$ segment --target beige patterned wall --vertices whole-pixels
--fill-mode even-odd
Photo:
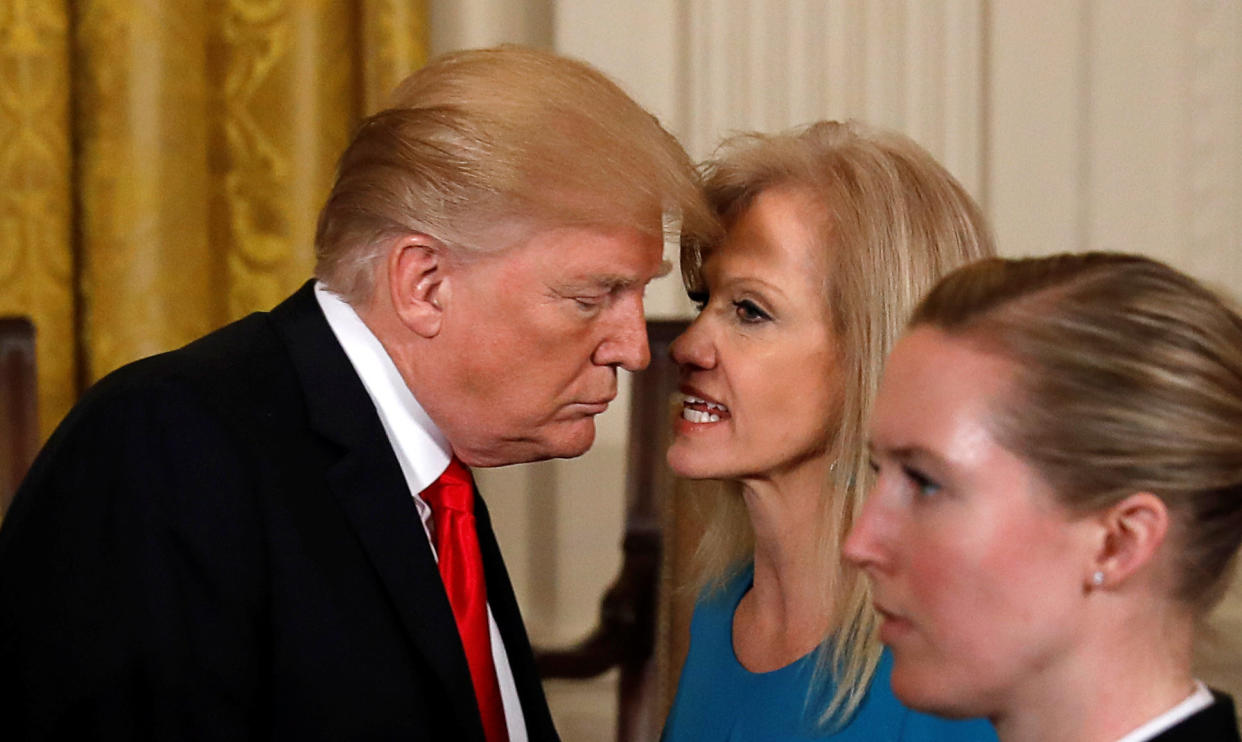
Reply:
[[[37,328],[40,426],[46,436],[86,384],[134,358],[176,347],[250,311],[269,308],[311,276],[315,216],[331,183],[335,161],[361,116],[379,108],[388,90],[426,57],[426,9],[424,0],[222,0],[170,3],[163,0],[16,0],[0,7],[0,313],[32,316]]]

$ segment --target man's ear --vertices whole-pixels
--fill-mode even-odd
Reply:
[[[434,337],[440,330],[449,291],[446,279],[449,272],[448,258],[444,244],[431,236],[421,233],[410,233],[400,237],[390,245],[387,255],[387,268],[388,286],[394,309],[401,322],[412,331],[424,338]]]
[[[1151,493],[1141,492],[1129,495],[1097,516],[1102,527],[1101,534],[1102,538],[1096,553],[1092,572],[1088,577],[1088,584],[1095,589],[1119,586],[1155,560],[1160,547],[1166,539],[1170,525],[1170,517],[1167,507],[1161,498]]]

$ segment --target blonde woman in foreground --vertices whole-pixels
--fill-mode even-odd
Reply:
[[[913,707],[948,715],[987,715],[1004,742],[1238,741],[1233,702],[1194,679],[1190,663],[1195,626],[1225,590],[1242,534],[1242,319],[1210,292],[1180,273],[1144,257],[1089,253],[1028,260],[988,260],[952,273],[923,301],[887,365],[871,426],[871,448],[878,479],[845,546],[846,556],[865,569],[873,582],[875,603],[884,619],[880,634],[895,656],[892,683],[897,696]]]
[[[887,682],[891,661],[874,636],[876,621],[863,576],[843,563],[838,550],[870,476],[862,435],[882,362],[918,298],[940,276],[957,266],[993,253],[990,235],[977,206],[948,172],[905,136],[825,121],[800,131],[772,136],[753,134],[730,140],[705,174],[708,197],[726,229],[718,244],[683,244],[683,276],[702,313],[672,347],[685,399],[667,460],[678,475],[727,482],[706,497],[707,533],[700,550],[705,585],[692,621],[689,652],[664,734],[665,742],[726,740],[993,740],[986,722],[948,722],[910,711],[895,700]]]

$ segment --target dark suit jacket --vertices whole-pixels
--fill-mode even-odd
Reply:
[[[139,361],[110,375],[88,392],[45,446],[18,492],[0,532],[0,737],[7,739],[101,739],[484,740],[467,664],[419,516],[372,402],[327,324],[308,284],[270,313],[254,314],[174,352]],[[557,739],[518,609],[483,503],[475,497],[491,607],[506,645],[532,741]]]
[[[1239,742],[1239,733],[1234,705],[1231,698],[1225,694],[1213,690],[1215,703],[1153,738],[1151,742]]]

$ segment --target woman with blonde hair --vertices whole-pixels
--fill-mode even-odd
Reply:
[[[882,622],[881,637],[895,656],[892,689],[908,705],[942,714],[988,716],[1005,742],[1238,741],[1233,702],[1194,679],[1190,662],[1196,624],[1224,593],[1242,537],[1242,318],[1209,290],[1167,266],[1143,257],[1099,253],[978,263],[949,275],[921,304],[886,368],[870,429],[876,484],[845,546],[845,554],[869,573]]]
[[[726,482],[706,498],[706,533],[699,551],[704,586],[692,622],[689,652],[664,734],[664,740],[764,739],[993,739],[985,722],[947,722],[909,711],[894,700],[887,683],[888,661],[874,635],[876,620],[863,576],[843,563],[839,551],[869,477],[863,431],[883,360],[918,298],[937,278],[957,266],[993,253],[990,233],[977,206],[953,177],[910,139],[851,123],[824,122],[780,135],[746,134],[728,141],[705,171],[707,197],[726,228],[723,238],[711,245],[688,241],[682,245],[683,278],[701,314],[673,345],[684,401],[667,458],[681,477]]]

